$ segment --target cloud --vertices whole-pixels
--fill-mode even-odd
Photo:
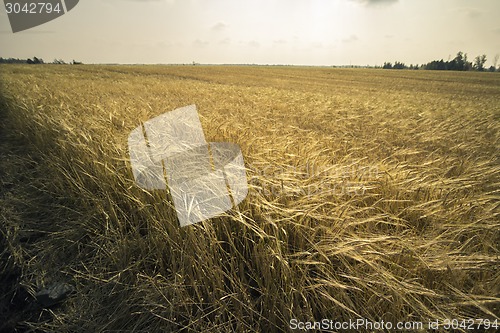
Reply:
[[[465,8],[457,8],[456,11],[463,14],[464,15],[471,19],[475,19],[480,17],[483,15],[483,11],[479,10],[475,8],[463,7]]]
[[[469,18],[477,18],[482,16],[482,12],[477,10],[470,10],[467,14]]]
[[[144,3],[155,3],[166,2],[171,4],[176,0],[125,0],[129,2]],[[118,0],[106,0],[104,1],[111,2],[118,2]],[[120,0],[120,2],[124,2],[121,0]]]
[[[193,46],[201,48],[203,48],[209,45],[209,42],[207,41],[203,41],[199,39],[195,39],[197,40],[193,41]]]
[[[248,45],[252,47],[260,47],[260,43],[256,42],[258,41],[253,40],[249,42],[248,41]]]
[[[353,34],[348,37],[349,38],[344,38],[342,41],[342,42],[347,43],[352,43],[357,41],[360,39],[354,34]]]
[[[217,23],[211,27],[211,30],[214,31],[222,31],[224,30],[229,26],[224,23],[220,22]]]
[[[219,44],[222,45],[230,45],[231,43],[231,39],[229,38],[224,38],[224,39],[219,41]]]
[[[169,6],[173,6],[182,3],[178,0],[101,0],[104,2],[111,5],[111,4],[115,6],[118,5],[122,5],[126,3],[138,5],[142,5],[153,6],[166,4]]]
[[[385,6],[394,4],[398,2],[400,0],[349,0],[352,1],[357,2],[364,5],[369,6]]]
[[[280,40],[275,40],[273,41],[273,45],[283,45],[287,43],[287,41],[282,39],[278,39]]]
[[[150,4],[157,3],[157,4],[164,3],[171,5],[175,4],[176,1],[179,1],[177,0],[124,0],[130,3],[141,3],[146,4],[146,3]],[[104,2],[109,3],[115,3],[115,4],[119,3],[123,4],[123,0],[104,0]]]
[[[160,48],[169,48],[173,46],[174,45],[170,42],[161,41],[161,42],[156,43],[156,46]]]

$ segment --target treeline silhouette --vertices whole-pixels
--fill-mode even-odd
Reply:
[[[385,62],[382,67],[384,69],[404,69],[417,70],[421,69],[428,70],[442,70],[465,71],[475,70],[476,71],[481,71],[500,72],[500,65],[497,69],[497,63],[500,55],[496,54],[493,60],[493,65],[488,68],[485,67],[485,65],[487,58],[484,54],[476,57],[473,62],[469,61],[466,53],[459,51],[453,60],[445,61],[443,59],[439,60],[434,60],[426,64],[418,65],[420,64],[410,64],[409,66],[402,62],[397,61],[393,64],[390,62]],[[42,58],[33,57],[33,59],[4,58],[0,57],[0,64],[21,64],[25,63],[30,64],[43,64],[45,63]],[[67,63],[61,59],[55,59],[49,64],[68,64],[79,65],[84,63],[73,60],[69,63]],[[369,66],[348,66],[351,67],[371,67]],[[375,66],[377,68],[381,67]]]
[[[413,65],[408,66],[401,62],[396,61],[393,65],[391,62],[385,62],[382,68],[385,69],[414,69],[437,70],[443,70],[466,71],[472,70],[479,71],[492,71],[490,72],[500,71],[500,66],[498,69],[497,66],[499,55],[495,55],[492,66],[487,69],[485,65],[487,58],[484,54],[476,57],[473,62],[469,61],[466,53],[459,51],[453,60],[445,61],[443,59],[432,61],[426,64],[418,65]]]
[[[45,63],[42,58],[33,57],[32,59],[30,58],[26,59],[10,58],[4,58],[0,57],[0,64],[4,63],[5,64],[43,64]],[[60,59],[55,59],[49,64],[68,64],[64,60]],[[84,63],[77,61],[73,60],[73,61],[69,63],[70,64],[78,65]]]

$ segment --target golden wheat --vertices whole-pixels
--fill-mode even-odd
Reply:
[[[4,157],[0,165],[4,179],[1,216],[7,268],[19,270],[17,290],[24,289],[32,296],[40,287],[57,280],[74,284],[77,293],[53,310],[27,309],[13,325],[40,331],[176,331],[251,332],[288,331],[290,320],[312,321],[326,318],[338,321],[360,318],[375,321],[418,321],[479,318],[500,319],[499,229],[499,153],[500,77],[494,73],[455,73],[279,67],[168,66],[1,66]],[[128,160],[127,135],[142,122],[167,111],[189,104],[197,104],[207,141],[228,141],[240,144],[244,156],[250,188],[249,196],[234,212],[180,229],[169,197],[161,191],[144,191],[135,186]]]

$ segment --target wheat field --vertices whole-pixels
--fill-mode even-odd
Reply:
[[[493,73],[247,66],[207,66],[1,65],[0,70],[1,97],[0,168],[1,294],[0,331],[36,332],[293,332],[292,321],[311,322],[327,319],[337,322],[361,319],[378,322],[466,320],[500,320],[500,158],[500,75]],[[249,194],[239,206],[224,215],[180,229],[172,202],[164,191],[145,191],[135,185],[128,157],[127,138],[131,130],[150,118],[189,104],[196,104],[207,141],[237,143],[241,148],[247,170]],[[65,282],[73,287],[73,292],[58,305],[46,307],[35,301],[35,294],[46,285]]]

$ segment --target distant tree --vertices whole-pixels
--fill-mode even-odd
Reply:
[[[460,51],[458,51],[454,59],[450,60],[451,56],[450,55],[447,61],[442,60],[434,60],[426,64],[418,65],[413,65],[407,66],[402,62],[396,61],[394,65],[390,62],[384,62],[383,69],[415,69],[438,70],[443,70],[466,71],[473,69],[478,71],[482,71],[486,70],[485,66],[486,60],[486,55],[477,56],[473,62],[468,61],[467,53]],[[487,69],[491,71],[496,71],[496,68],[500,55],[496,54],[494,58],[493,65]],[[500,65],[497,70],[500,72]]]
[[[483,71],[484,69],[484,63],[485,65],[487,58],[486,60],[486,55],[482,54],[484,55],[478,56],[476,57],[474,61],[474,69],[475,69],[479,71]]]
[[[406,67],[406,65],[404,63],[396,61],[393,67],[393,69],[405,69]]]
[[[445,64],[446,70],[452,70],[457,71],[455,70],[460,70],[456,61],[454,59],[452,60],[446,61]]]
[[[461,51],[459,51],[456,56],[454,60],[454,61],[456,68],[454,69],[461,71],[466,70],[466,61],[467,55],[465,54]]]
[[[28,61],[24,59],[12,58],[0,58],[0,63],[12,64],[13,63],[25,63]]]
[[[436,60],[430,62],[420,67],[429,70],[448,70],[463,71],[468,70],[472,68],[472,63],[467,61],[467,54],[459,51],[454,59],[446,61],[442,59],[438,61]]]
[[[80,65],[84,63],[80,62],[73,60],[72,63],[74,65]]]
[[[468,71],[472,69],[472,62],[469,62],[468,59],[467,53],[464,53],[464,62],[465,62],[464,66],[464,70]]]
[[[437,61],[435,60],[425,65],[425,69],[430,70],[446,70],[447,68],[447,66],[443,59],[439,60],[441,61]]]
[[[43,59],[35,57],[32,58],[34,59],[28,59],[27,58],[26,63],[31,64],[44,64]]]
[[[436,70],[437,68],[436,61],[432,61],[432,62],[427,63],[424,68],[427,70]]]

